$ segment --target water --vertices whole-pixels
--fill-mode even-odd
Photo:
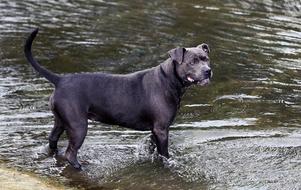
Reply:
[[[7,165],[35,173],[68,186],[89,189],[186,189],[196,190],[203,189],[301,189],[301,183],[301,50],[301,2],[292,0],[270,1],[250,0],[246,1],[230,0],[223,1],[210,0],[199,2],[190,0],[184,1],[107,1],[97,0],[85,1],[81,0],[67,1],[0,0],[0,160]],[[211,56],[214,72],[214,79],[209,87],[193,87],[188,90],[183,98],[180,110],[170,132],[170,151],[172,158],[162,164],[149,151],[149,132],[142,132],[91,122],[86,140],[78,156],[83,165],[84,172],[75,172],[63,161],[58,157],[47,156],[46,147],[48,134],[53,124],[53,117],[48,106],[48,100],[53,88],[44,78],[38,76],[24,59],[23,52],[24,39],[34,27],[41,27],[33,48],[35,56],[44,66],[57,73],[92,72],[99,71],[111,73],[127,73],[155,66],[167,58],[167,51],[178,46],[195,46],[204,42],[208,43],[212,51]],[[64,136],[59,143],[61,153],[65,149],[67,141]]]

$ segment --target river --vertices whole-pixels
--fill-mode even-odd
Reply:
[[[154,190],[159,189],[173,190],[230,189],[301,189],[301,24],[301,2],[290,0],[251,0],[241,1],[237,0],[171,1],[156,0],[152,1],[134,0],[130,1],[82,0],[22,0],[0,0],[0,161],[5,165],[42,176],[52,181],[57,181],[68,187],[74,187],[86,189]],[[42,77],[38,76],[26,61],[23,54],[23,45],[27,36],[34,27],[40,27],[40,32],[34,43],[33,51],[36,57],[43,66],[57,73],[93,72],[128,73],[155,66],[166,59],[169,50],[178,46],[189,47],[206,42],[211,48],[210,58],[214,73],[212,83],[207,87],[194,86],[188,89],[184,96],[174,124],[170,128],[170,149],[171,159],[163,163],[159,162],[154,155],[149,153],[149,132],[141,132],[90,121],[87,137],[79,153],[79,159],[83,165],[83,172],[76,172],[56,156],[49,156],[46,151],[48,135],[53,125],[53,117],[48,105],[49,97],[54,87]],[[65,150],[67,139],[64,135],[59,143],[61,153]]]

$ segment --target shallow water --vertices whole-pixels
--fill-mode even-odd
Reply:
[[[36,173],[69,186],[90,189],[217,189],[301,189],[301,58],[301,2],[290,0],[270,1],[250,0],[246,1],[230,0],[220,1],[214,0],[198,2],[190,0],[186,1],[111,1],[93,0],[89,1],[77,0],[42,1],[26,0],[1,0],[0,5],[0,160],[8,165]],[[45,79],[37,75],[24,59],[23,46],[25,38],[34,27],[41,27],[33,48],[35,56],[46,67],[58,73],[90,72],[127,73],[155,66],[167,58],[167,51],[178,46],[195,46],[204,42],[210,45],[212,52],[210,56],[214,71],[214,77],[210,87],[191,87],[184,95],[180,110],[170,132],[170,151],[172,158],[163,164],[157,161],[156,156],[149,153],[149,132],[142,132],[91,122],[86,140],[78,155],[83,165],[83,172],[76,172],[58,157],[47,156],[47,136],[53,124],[53,118],[48,106],[48,100],[53,88]],[[64,136],[60,142],[60,152],[64,151],[67,141]]]

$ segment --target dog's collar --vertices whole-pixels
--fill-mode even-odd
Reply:
[[[186,87],[188,85],[186,83],[179,75],[176,68],[177,68],[177,63],[173,61],[172,62],[173,66],[173,70],[174,74],[179,82],[183,87]]]
[[[170,62],[172,63],[168,63],[169,65],[172,64],[170,70],[170,71],[174,73],[172,73],[174,77],[173,77],[172,81],[174,81],[173,83],[177,86],[179,86],[180,83],[181,88],[186,87],[188,86],[186,82],[180,77],[177,71],[176,66],[177,63],[173,61]],[[164,77],[170,78],[170,77],[166,72],[166,66],[162,66],[161,64],[159,65],[160,71]],[[178,83],[178,85],[175,84]]]

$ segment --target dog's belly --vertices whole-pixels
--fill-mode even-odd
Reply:
[[[144,116],[140,114],[134,115],[132,114],[130,117],[129,115],[125,116],[125,114],[117,114],[101,113],[89,112],[88,115],[88,119],[101,122],[102,123],[113,125],[118,125],[124,127],[142,131],[150,130],[152,127],[151,123],[149,118]]]

